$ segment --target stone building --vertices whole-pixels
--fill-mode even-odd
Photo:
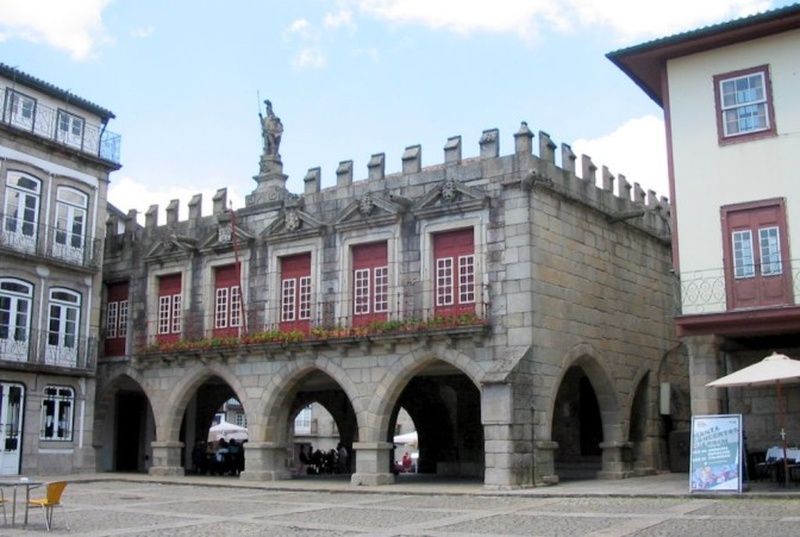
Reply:
[[[27,473],[69,473],[95,470],[93,442],[96,361],[102,282],[101,273],[106,216],[106,193],[110,172],[119,168],[119,137],[105,128],[114,115],[110,111],[12,67],[0,63],[0,271],[0,459],[0,475]]]
[[[742,413],[750,451],[763,451],[781,442],[780,431],[785,428],[790,444],[800,441],[800,389],[795,385],[786,388],[788,422],[779,424],[775,389],[770,387],[718,389],[706,388],[707,383],[753,363],[777,351],[800,359],[800,284],[797,261],[790,252],[800,252],[800,234],[791,230],[800,224],[800,188],[792,161],[800,150],[800,81],[797,74],[800,45],[800,5],[794,5],[664,38],[608,54],[664,111],[668,145],[670,186],[677,208],[674,213],[673,258],[680,289],[680,307],[675,320],[679,335],[689,351],[691,369],[691,405],[693,414]]]
[[[321,168],[308,170],[302,195],[288,193],[278,150],[283,127],[269,105],[264,123],[265,145],[255,189],[240,210],[229,211],[224,188],[214,195],[212,215],[202,215],[200,195],[190,200],[188,220],[179,220],[177,199],[166,208],[166,223],[157,222],[158,206],[146,211],[144,228],[135,227],[135,212],[125,217],[125,232],[108,239],[104,273],[108,313],[127,300],[130,314],[127,329],[106,337],[106,356],[100,361],[95,443],[101,470],[137,468],[161,475],[184,473],[190,446],[204,434],[216,408],[233,396],[243,404],[250,436],[243,479],[264,480],[289,478],[293,422],[299,411],[316,401],[334,417],[340,438],[354,456],[353,484],[392,483],[393,436],[399,408],[406,409],[419,434],[419,472],[478,477],[489,487],[513,487],[552,483],[578,469],[614,479],[666,467],[667,433],[686,424],[687,408],[677,403],[659,413],[658,392],[664,382],[680,401],[687,399],[685,360],[673,337],[668,203],[581,157],[578,177],[575,156],[568,145],[561,145],[561,166],[556,166],[556,145],[541,131],[535,156],[533,134],[524,122],[514,137],[514,153],[500,157],[500,136],[496,128],[482,132],[477,158],[462,158],[462,137],[448,138],[441,163],[423,168],[421,146],[405,148],[400,173],[385,174],[385,154],[372,155],[365,180],[354,181],[353,161],[342,161],[336,170],[336,186],[321,189]]]

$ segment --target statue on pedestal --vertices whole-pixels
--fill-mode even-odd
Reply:
[[[265,100],[264,103],[266,107],[266,117],[259,110],[259,117],[261,122],[263,142],[263,151],[262,160],[275,160],[280,161],[279,147],[283,130],[283,126],[279,117],[274,114],[270,100]]]

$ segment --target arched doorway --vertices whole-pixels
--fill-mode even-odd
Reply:
[[[599,444],[604,440],[602,415],[597,395],[590,379],[582,367],[576,365],[569,368],[562,379],[556,398],[554,408],[552,438],[559,446],[555,456],[555,470],[561,480],[594,478],[601,467],[602,451]]]
[[[394,406],[389,423],[387,441],[392,443],[401,408],[405,410],[416,428],[418,447],[418,459],[415,466],[416,474],[484,479],[484,441],[481,417],[480,391],[470,378],[455,367],[446,362],[435,360],[416,372],[403,389]]]
[[[287,446],[290,452],[290,464],[293,477],[300,478],[319,476],[349,476],[355,466],[353,448],[353,443],[357,441],[358,430],[356,415],[348,395],[332,377],[322,371],[314,369],[302,376],[285,398],[288,409],[286,425]]]
[[[114,380],[103,392],[96,409],[95,424],[97,466],[100,471],[139,472],[147,472],[152,462],[151,442],[155,439],[155,422],[153,410],[148,397],[139,383],[128,375],[122,375]]]
[[[197,386],[187,403],[184,411],[179,438],[184,444],[184,467],[187,474],[208,473],[226,475],[237,475],[243,470],[244,458],[244,450],[241,446],[247,440],[246,436],[224,432],[220,434],[212,434],[211,428],[227,422],[237,415],[246,416],[246,412],[232,387],[220,376],[210,375]]]
[[[632,446],[634,467],[639,474],[650,473],[654,471],[656,445],[654,444],[651,431],[653,427],[650,418],[652,411],[649,384],[650,376],[647,372],[640,381],[635,392],[631,406],[629,433],[628,439]]]

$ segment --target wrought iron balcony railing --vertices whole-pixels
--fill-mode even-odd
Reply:
[[[1,122],[17,130],[29,132],[59,144],[119,165],[120,155],[121,136],[107,130],[104,126],[87,123],[83,118],[32,100],[10,88],[0,86],[0,98],[3,102]]]
[[[55,332],[0,326],[0,361],[14,362],[86,370],[91,370],[94,366],[97,343],[95,338],[77,336],[60,332]]]
[[[22,253],[41,257],[87,268],[94,269],[100,269],[100,253],[102,253],[102,240],[89,238],[72,230],[46,225],[36,222],[28,222],[11,215],[0,213],[0,248],[7,248]]]
[[[684,272],[679,275],[675,274],[675,315],[682,315],[724,312],[727,308],[726,272],[724,268],[716,268],[696,271]],[[783,260],[782,265],[783,270],[788,272],[792,279],[791,288],[794,295],[800,294],[800,260]],[[780,277],[783,275],[775,275],[768,278]]]
[[[184,314],[179,332],[158,334],[158,320],[149,321],[142,331],[134,329],[134,352],[168,352],[195,351],[260,344],[284,344],[311,342],[330,342],[368,338],[372,339],[446,332],[451,333],[482,331],[489,323],[488,286],[479,288],[483,290],[475,295],[480,301],[445,307],[416,306],[416,301],[422,299],[421,293],[389,292],[387,300],[398,306],[389,310],[356,315],[350,314],[337,316],[333,314],[338,295],[326,294],[324,300],[315,301],[312,297],[308,318],[280,322],[274,319],[257,319],[256,311],[246,312],[244,317],[250,319],[247,327],[237,320],[230,326],[230,316]],[[167,323],[161,323],[162,329],[167,329]],[[242,318],[240,313],[235,319]]]

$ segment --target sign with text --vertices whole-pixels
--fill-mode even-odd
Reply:
[[[742,486],[742,417],[738,415],[704,415],[692,417],[690,473],[690,492],[711,491],[741,492]]]

